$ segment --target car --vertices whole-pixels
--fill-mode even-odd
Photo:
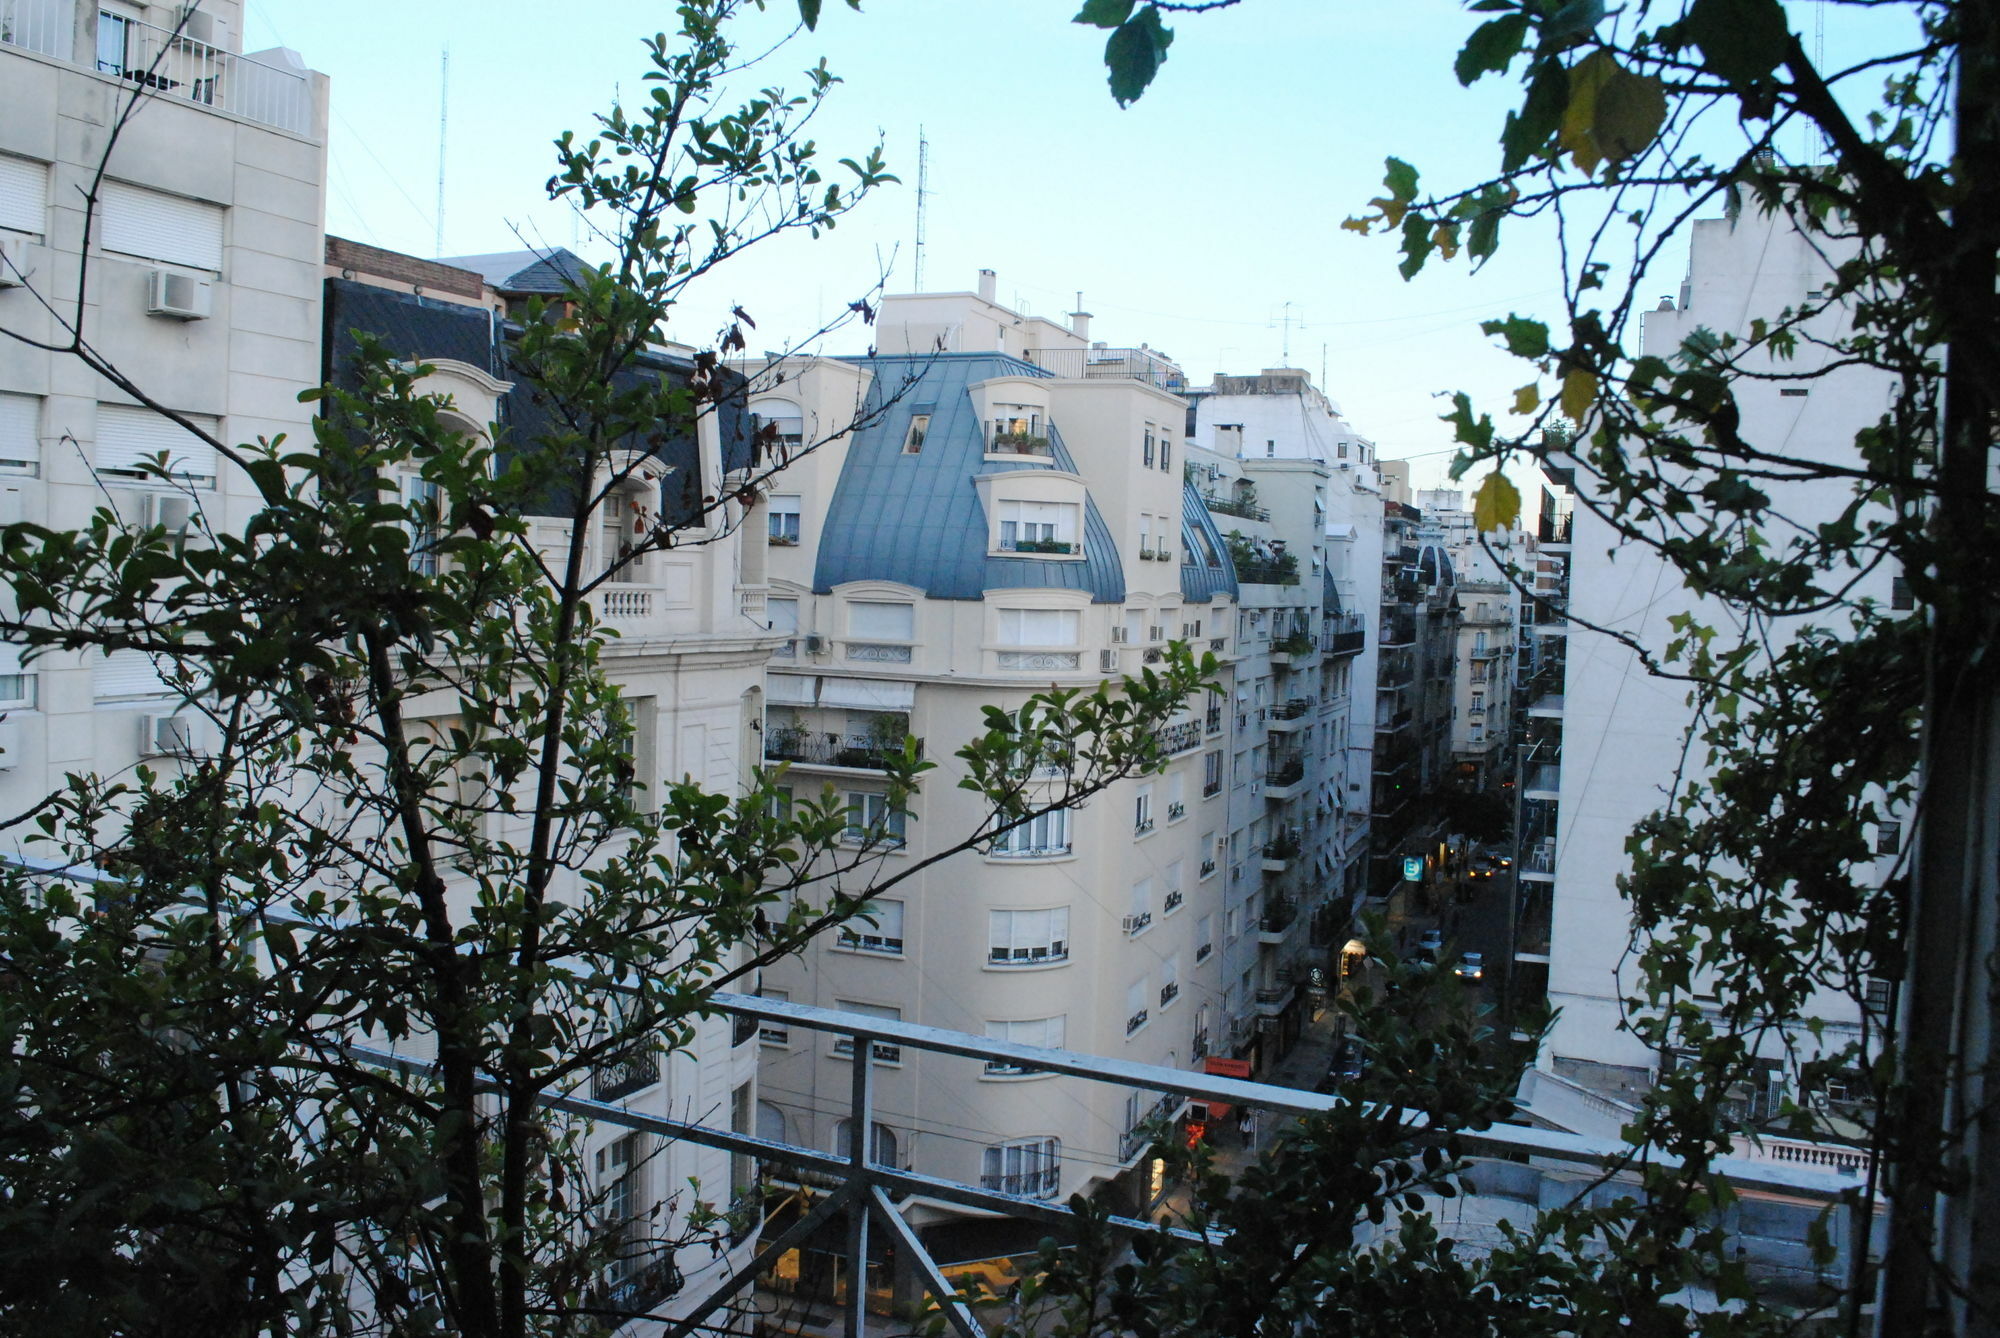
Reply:
[[[1430,953],[1433,957],[1443,950],[1444,940],[1442,929],[1433,928],[1422,931],[1417,947],[1419,953]]]
[[[1462,979],[1472,981],[1483,980],[1483,954],[1479,952],[1466,952],[1461,955],[1456,967],[1457,975]]]
[[[1359,1080],[1365,1073],[1367,1065],[1365,1049],[1358,1037],[1346,1036],[1336,1042],[1326,1073],[1315,1089],[1324,1095],[1343,1085]]]
[[[1480,852],[1473,857],[1468,869],[1468,878],[1474,880],[1490,880],[1502,865],[1491,855],[1485,852]]]

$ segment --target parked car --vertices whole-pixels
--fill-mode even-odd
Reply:
[[[1349,1036],[1343,1038],[1336,1044],[1326,1073],[1314,1089],[1322,1094],[1328,1093],[1343,1085],[1359,1080],[1365,1073],[1367,1065],[1365,1049],[1358,1037]]]
[[[1422,931],[1418,944],[1418,951],[1430,953],[1433,957],[1442,951],[1444,944],[1443,933],[1441,929],[1433,928]]]
[[[1472,981],[1483,980],[1483,954],[1479,952],[1464,952],[1460,957],[1456,967],[1457,974],[1462,979]]]

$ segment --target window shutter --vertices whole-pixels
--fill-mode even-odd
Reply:
[[[37,464],[39,460],[39,399],[33,396],[0,393],[0,469],[16,469]]]
[[[848,624],[850,636],[907,641],[914,639],[914,609],[912,604],[864,601],[854,601],[849,604]]]
[[[774,597],[767,600],[766,606],[767,622],[770,630],[788,635],[796,635],[799,624],[799,601],[794,598],[782,598]]]
[[[143,462],[167,452],[170,470],[177,475],[207,479],[216,477],[216,463],[213,449],[168,420],[148,410],[132,406],[102,404],[98,406],[95,468],[100,471],[139,473]],[[196,420],[213,432],[220,428],[216,420]]]
[[[48,172],[44,164],[14,157],[0,156],[0,228],[40,236],[46,232]]]
[[[167,695],[170,691],[149,653],[137,650],[118,650],[95,662],[93,676],[93,694],[98,699],[110,698]]]
[[[101,220],[99,242],[106,251],[216,272],[222,268],[223,236],[223,211],[222,207],[115,181],[105,181],[100,198]]]

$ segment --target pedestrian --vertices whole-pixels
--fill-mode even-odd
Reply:
[[[1257,1123],[1256,1112],[1246,1109],[1240,1122],[1240,1131],[1243,1141],[1244,1151],[1249,1152],[1256,1151]]]

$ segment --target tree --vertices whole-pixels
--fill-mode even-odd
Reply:
[[[1698,724],[1673,801],[1634,831],[1628,894],[1641,976],[1629,1023],[1672,1064],[1628,1132],[1638,1167],[1655,1151],[1682,1157],[1678,1169],[1645,1168],[1643,1202],[1543,1217],[1534,1238],[1574,1256],[1553,1272],[1525,1244],[1469,1264],[1411,1220],[1385,1266],[1430,1324],[1465,1332],[1503,1326],[1502,1314],[1449,1308],[1489,1286],[1583,1331],[1613,1324],[1751,1332],[1787,1321],[1756,1311],[1690,1321],[1669,1297],[1686,1282],[1710,1276],[1724,1299],[1745,1292],[1711,1212],[1729,1197],[1709,1163],[1748,1131],[1726,1098],[1753,1073],[1760,1043],[1816,1036],[1815,990],[1861,998],[1870,976],[1902,982],[1892,1032],[1807,1058],[1797,1076],[1807,1089],[1836,1066],[1862,1067],[1872,1087],[1868,1142],[1887,1173],[1893,1225],[1882,1277],[1880,1331],[1983,1331],[2000,1307],[1990,1226],[1993,1040],[1995,506],[1989,483],[2000,331],[1994,272],[2000,251],[2000,21],[1989,4],[1856,5],[1908,18],[1908,41],[1844,68],[1822,68],[1777,0],[1700,0],[1612,8],[1592,0],[1482,0],[1454,68],[1463,84],[1494,76],[1518,81],[1520,101],[1499,129],[1499,169],[1484,181],[1433,192],[1412,165],[1391,157],[1382,195],[1346,227],[1397,236],[1405,278],[1432,262],[1483,262],[1521,219],[1542,219],[1560,235],[1566,312],[1555,325],[1511,314],[1483,325],[1533,371],[1508,407],[1456,399],[1457,470],[1543,458],[1537,428],[1572,419],[1579,430],[1553,464],[1578,471],[1578,499],[1626,541],[1651,545],[1727,619],[1688,619],[1655,671],[1688,681]],[[1748,210],[1779,215],[1825,259],[1835,281],[1799,306],[1755,314],[1746,332],[1700,331],[1666,356],[1641,353],[1633,339],[1642,286],[1697,215]],[[1890,403],[1842,451],[1811,453],[1745,435],[1738,396],[1760,381],[1810,382],[1866,367],[1893,381]],[[1235,8],[1239,0],[1088,0],[1075,21],[1105,30],[1113,96],[1129,104],[1159,72],[1174,35],[1166,17]],[[1914,856],[1883,886],[1864,830],[1908,809],[1918,819]],[[1326,1262],[1325,1322],[1353,1333],[1367,1324],[1335,1320],[1368,1268],[1342,1256]],[[1883,567],[1907,580],[1915,615],[1898,617],[1860,587]],[[1876,1281],[1864,1273],[1824,1297],[1856,1332]],[[1511,520],[1519,496],[1496,468],[1478,490],[1481,515]],[[1799,513],[1794,504],[1814,484],[1840,494],[1825,513]],[[1811,1110],[1792,1103],[1782,1123],[1799,1133],[1820,1127]],[[1139,1313],[1178,1316],[1178,1303],[1148,1292]],[[1299,1271],[1283,1253],[1263,1259],[1265,1280]],[[1526,431],[1501,432],[1497,409],[1527,421]],[[1863,1213],[1876,1199],[1872,1181],[1853,1193]],[[1422,1289],[1449,1271],[1449,1300]],[[1805,131],[1812,160],[1786,157]],[[1721,1004],[1696,1004],[1696,978]]]
[[[633,701],[607,663],[616,635],[597,615],[605,583],[650,555],[730,535],[796,453],[765,431],[740,469],[664,492],[663,507],[600,563],[590,537],[608,499],[654,473],[666,446],[739,414],[748,387],[724,368],[750,317],[680,364],[654,354],[689,287],[771,235],[832,227],[889,176],[878,151],[829,168],[805,130],[835,79],[819,65],[798,97],[770,87],[736,103],[729,83],[749,70],[728,32],[747,0],[690,0],[649,48],[648,97],[558,141],[552,195],[574,201],[613,257],[522,313],[504,357],[542,412],[534,423],[469,433],[413,366],[361,331],[351,377],[301,392],[321,406],[312,443],[207,441],[255,492],[255,512],[237,529],[198,513],[183,534],[100,509],[80,531],[16,523],[0,539],[9,599],[0,630],[31,653],[141,651],[157,659],[189,713],[214,722],[217,746],[126,778],[79,774],[11,825],[55,872],[9,865],[0,879],[0,1267],[0,1327],[18,1333],[585,1333],[616,1325],[628,1311],[600,1282],[609,1267],[663,1260],[690,1241],[727,1246],[736,1206],[698,1185],[661,1203],[612,1205],[590,1174],[581,1126],[546,1103],[607,1070],[650,1063],[693,1042],[711,993],[846,920],[918,869],[1162,762],[1157,728],[1206,673],[1184,654],[1124,685],[1037,697],[964,750],[970,783],[993,797],[993,821],[937,854],[890,873],[885,827],[861,824],[830,792],[781,807],[778,773],[761,772],[741,795],[639,774]],[[0,334],[73,358],[200,436],[97,349],[79,298],[41,292],[61,335]],[[888,812],[902,812],[930,763],[901,736],[881,753]],[[1060,761],[1070,781],[1055,801],[1029,800],[1029,777]],[[85,200],[88,212],[119,149],[115,130]],[[148,471],[159,486],[186,489],[163,456]],[[118,130],[158,82],[134,81]]]

